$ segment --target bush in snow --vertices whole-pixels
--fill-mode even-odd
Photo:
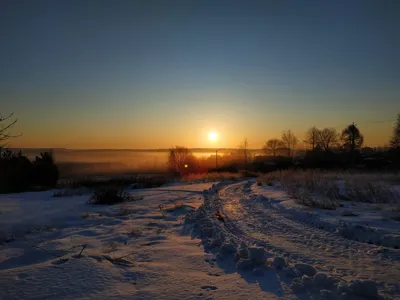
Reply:
[[[133,199],[126,193],[122,190],[118,188],[115,188],[112,187],[108,188],[98,189],[94,191],[90,199],[89,198],[89,203],[93,204],[106,205],[112,205],[125,202]]]

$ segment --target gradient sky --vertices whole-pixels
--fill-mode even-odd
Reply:
[[[386,143],[390,136],[395,117],[400,110],[400,1],[341,0],[337,1],[171,1],[99,1],[40,1],[1,0],[0,5],[0,108],[3,113],[14,111],[19,120],[15,132],[24,134],[9,144],[16,147],[121,148],[163,148],[178,144],[190,147],[215,147],[207,139],[208,132],[215,129],[219,134],[218,147],[235,147],[246,136],[252,148],[260,147],[267,139],[280,136],[282,130],[291,128],[301,139],[309,126],[334,126],[339,130],[354,120],[364,134],[366,144],[373,146]]]

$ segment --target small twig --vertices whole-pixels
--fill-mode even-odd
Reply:
[[[82,253],[87,246],[87,244],[84,244],[79,254],[78,253],[78,257],[80,257]]]
[[[64,250],[69,251],[79,247],[83,247],[84,244],[79,245],[72,246],[69,248]]]
[[[32,247],[39,249],[46,252],[47,253],[53,256],[54,257],[60,258],[63,256],[57,255],[52,253],[46,249],[39,246],[35,245],[28,241],[28,243],[30,243]]]
[[[135,254],[135,252],[131,252],[133,253],[130,253],[121,257],[115,258],[113,259],[118,260],[123,259],[131,255]]]
[[[162,204],[160,204],[159,207],[159,209],[162,215],[165,217],[165,213],[163,209],[164,208]]]

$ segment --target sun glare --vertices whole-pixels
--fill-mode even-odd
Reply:
[[[212,141],[216,141],[217,140],[217,136],[216,132],[210,132],[208,136],[209,140]]]

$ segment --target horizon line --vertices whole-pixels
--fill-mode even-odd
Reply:
[[[7,149],[16,150],[54,150],[77,151],[144,151],[142,152],[149,151],[168,151],[172,148],[70,148],[48,147],[10,147]],[[195,147],[191,148],[187,147],[183,147],[192,150],[196,150],[214,152],[217,150],[220,151],[237,150],[242,149],[238,147],[218,148],[209,148]],[[376,147],[366,146],[360,148],[387,148],[386,144],[381,146],[374,146]],[[263,148],[248,148],[247,151],[258,151],[263,150]],[[309,150],[302,147],[299,147],[294,150],[300,151],[304,151]],[[278,149],[287,149],[287,147],[281,147]]]

